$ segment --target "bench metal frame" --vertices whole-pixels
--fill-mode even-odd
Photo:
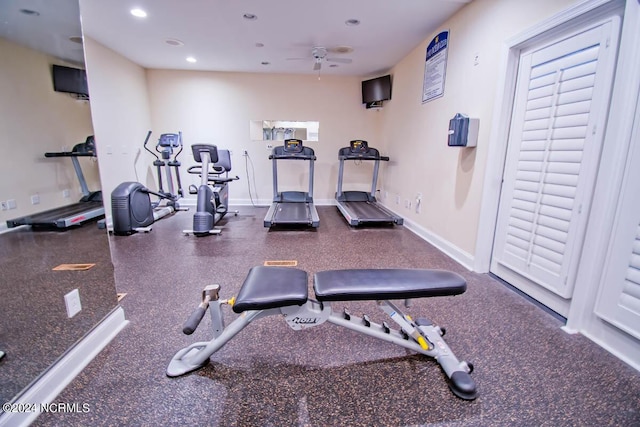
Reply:
[[[302,306],[292,305],[261,310],[248,310],[243,312],[229,325],[225,327],[222,310],[222,305],[232,305],[234,300],[219,300],[220,285],[212,285],[203,289],[203,301],[198,310],[187,323],[192,323],[189,332],[185,325],[185,333],[189,334],[194,331],[207,308],[211,314],[213,338],[207,342],[196,342],[178,351],[169,364],[166,376],[173,377],[183,375],[203,367],[209,362],[209,358],[249,324],[254,321],[267,316],[282,315],[287,324],[294,330],[303,330],[329,322],[402,347],[433,358],[437,361],[448,378],[451,390],[459,397],[466,400],[474,400],[477,396],[475,384],[469,375],[473,369],[472,365],[464,361],[459,361],[442,337],[445,331],[427,319],[421,318],[414,320],[400,310],[398,306],[388,300],[376,300],[377,306],[388,315],[400,329],[392,329],[385,321],[381,324],[373,322],[365,315],[361,317],[353,316],[346,311],[340,312],[333,311],[331,303],[326,301],[320,302],[309,298]],[[407,307],[410,300],[406,300]]]

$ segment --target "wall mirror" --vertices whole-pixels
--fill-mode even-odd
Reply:
[[[250,140],[259,141],[278,140],[282,141],[286,139],[294,138],[309,141],[318,141],[319,135],[319,122],[315,121],[269,120],[252,120],[250,123]]]
[[[80,227],[57,231],[32,229],[28,227],[6,228],[6,221],[24,214],[27,208],[37,212],[79,201],[78,183],[72,163],[68,158],[45,159],[44,152],[66,151],[93,133],[89,102],[54,91],[52,79],[53,64],[82,68],[84,59],[78,0],[58,0],[54,2],[31,2],[16,0],[0,2],[0,94],[0,112],[2,116],[0,149],[5,155],[0,191],[0,200],[11,200],[16,209],[0,210],[0,351],[4,354],[0,361],[0,399],[4,404],[19,395],[118,306],[113,267],[106,229],[99,229],[96,222],[89,222]],[[80,162],[92,190],[100,186],[97,163],[87,159]],[[68,314],[64,296],[78,289],[81,310],[71,318]],[[62,264],[92,264],[87,270],[52,270]]]

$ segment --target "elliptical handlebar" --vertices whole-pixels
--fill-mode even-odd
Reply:
[[[178,143],[180,148],[176,154],[174,156],[174,161],[178,161],[177,160],[178,155],[182,152],[183,148],[182,137],[182,133],[183,132],[179,131],[178,136]]]
[[[153,131],[149,130],[145,139],[143,146],[147,152],[148,151],[150,153],[158,160],[160,159],[156,154],[147,147],[147,144],[152,133],[152,132]]]

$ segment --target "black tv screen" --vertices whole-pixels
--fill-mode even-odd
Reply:
[[[57,65],[53,65],[53,80],[54,90],[58,92],[72,93],[88,97],[88,88],[86,74],[85,70],[68,67]]]
[[[366,104],[369,103],[382,101],[391,99],[391,75],[386,75],[378,78],[362,81],[362,103]]]

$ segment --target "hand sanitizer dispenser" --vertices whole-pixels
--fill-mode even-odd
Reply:
[[[470,119],[468,116],[458,113],[450,121],[448,135],[448,146],[463,147],[476,147],[478,137],[479,119]]]

